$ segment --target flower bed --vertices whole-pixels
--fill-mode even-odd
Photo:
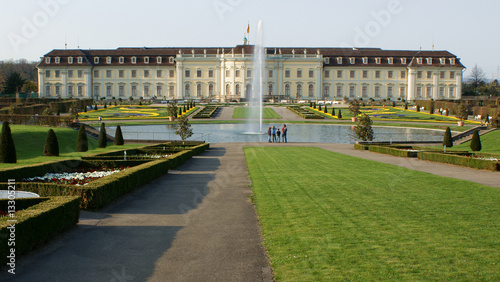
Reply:
[[[306,119],[324,119],[324,116],[309,110],[298,106],[288,106],[287,108],[298,115]]]
[[[216,112],[219,107],[217,106],[205,106],[204,108],[194,115],[193,114],[193,118],[211,118],[214,113]]]
[[[19,181],[21,182],[30,182],[53,183],[71,185],[81,186],[86,185],[91,182],[100,178],[108,176],[126,169],[123,167],[119,168],[103,168],[99,169],[89,168],[82,168],[73,170],[68,172],[60,173],[48,173],[41,177],[37,176],[38,177],[26,178]]]

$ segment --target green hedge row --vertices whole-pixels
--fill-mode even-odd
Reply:
[[[418,159],[436,162],[446,163],[456,165],[468,167],[472,168],[489,170],[494,171],[500,171],[500,161],[494,161],[484,160],[468,156],[463,156],[451,154],[447,154],[434,152],[418,152]]]
[[[211,118],[212,116],[218,108],[218,106],[205,106],[205,107],[193,116],[193,118]]]
[[[354,144],[354,149],[359,150],[368,150],[370,146],[365,144]]]
[[[400,147],[398,148],[390,147],[373,145],[369,146],[368,150],[372,152],[382,153],[383,154],[387,154],[399,157],[417,157],[417,152],[415,151],[408,151],[412,149],[412,147]]]
[[[16,261],[18,260],[18,256],[29,251],[51,239],[59,233],[72,227],[78,222],[80,211],[79,205],[80,201],[79,197],[51,197],[51,198],[21,199],[16,199],[15,204],[17,211],[14,218],[4,217],[0,219],[0,255],[0,265],[6,265],[9,261],[10,249],[14,247],[7,244],[8,237],[9,239],[12,232],[8,228],[10,225],[7,220],[15,219],[15,249]],[[0,206],[6,206],[6,200],[0,200]],[[28,205],[29,207],[22,209]]]
[[[119,197],[133,190],[139,186],[147,183],[167,173],[169,169],[175,168],[193,156],[201,153],[209,147],[208,142],[194,147],[189,150],[184,150],[166,158],[146,162],[142,161],[142,164],[127,169],[109,176],[94,181],[84,186],[77,186],[48,183],[37,183],[33,182],[23,183],[15,183],[18,190],[33,192],[43,196],[77,196],[81,197],[81,208],[88,210],[95,210],[104,206]],[[74,161],[89,165],[98,163],[105,164],[109,164],[116,163],[117,161],[96,160],[98,161]],[[31,177],[44,175],[50,167],[45,164],[43,166],[45,170],[40,174],[33,174],[19,178]],[[1,183],[0,187],[7,187],[7,183]],[[33,169],[36,171],[43,171],[41,170]],[[59,170],[60,173],[65,170]]]
[[[288,106],[287,108],[293,112],[306,119],[324,119],[324,116],[321,115],[317,113],[301,107],[297,106]]]

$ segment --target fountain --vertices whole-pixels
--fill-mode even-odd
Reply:
[[[264,134],[262,126],[262,115],[264,83],[263,70],[265,67],[265,57],[263,43],[262,20],[260,20],[257,29],[257,34],[254,48],[253,71],[254,72],[252,82],[248,106],[249,107],[248,114],[248,120],[247,125],[248,131],[243,134]]]

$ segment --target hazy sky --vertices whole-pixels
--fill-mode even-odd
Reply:
[[[241,43],[249,21],[250,25],[250,41],[254,39],[258,21],[262,18],[264,25],[264,45],[283,47],[374,47],[397,50],[420,49],[431,50],[434,42],[434,50],[447,50],[457,55],[468,69],[466,76],[475,64],[483,68],[488,78],[497,78],[500,59],[499,19],[500,1],[488,0],[467,1],[463,0],[342,0],[185,0],[167,1],[140,0],[0,0],[0,36],[0,60],[21,59],[36,60],[53,49],[64,49],[66,41],[69,48],[96,49],[127,47],[231,47]]]

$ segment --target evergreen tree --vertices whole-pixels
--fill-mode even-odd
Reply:
[[[183,114],[182,110],[182,109],[183,108],[179,107],[179,114],[177,115],[182,116],[182,112]]]
[[[328,113],[327,106],[325,103],[324,109],[324,113],[327,114]]]
[[[342,116],[341,109],[339,109],[337,117],[339,118],[337,119],[342,119]]]
[[[434,105],[435,104],[431,103],[429,111],[430,114],[434,114]]]
[[[396,107],[396,104],[394,100],[392,103],[392,107]]]
[[[98,107],[96,103],[94,106],[94,110],[98,110]]]
[[[115,135],[113,143],[115,144],[113,145],[124,145],[124,141],[120,125],[118,125],[116,129]]]
[[[57,137],[53,129],[50,129],[47,136],[44,147],[43,154],[46,156],[59,156],[59,146],[58,142]]]
[[[184,140],[192,136],[193,133],[187,117],[185,116],[183,116],[179,118],[175,133],[176,134],[180,136],[182,140]]]
[[[406,103],[404,103],[404,109],[407,110],[408,110],[408,104]]]
[[[107,145],[107,138],[105,126],[105,123],[102,123],[101,125],[100,132],[98,138],[98,147],[101,148],[105,148]]]
[[[84,125],[81,125],[79,129],[79,130],[77,138],[76,151],[79,152],[84,152],[88,151],[88,140],[86,132]]]
[[[419,112],[420,112],[420,107],[418,104],[416,107],[416,111]]]
[[[474,151],[480,151],[482,148],[479,134],[477,130],[474,130],[470,145],[471,150]]]
[[[104,107],[106,110],[107,106],[107,102],[104,103]]]
[[[373,123],[368,115],[364,114],[359,115],[359,119],[358,123],[355,128],[356,137],[364,141],[372,141],[374,133],[371,125]]]
[[[332,114],[330,115],[335,116],[335,109],[336,108],[332,107]]]
[[[443,139],[443,146],[447,146],[445,147],[449,148],[453,147],[453,143],[452,138],[450,127],[447,127],[445,131],[445,133]]]
[[[318,109],[320,111],[322,111],[322,107],[320,103]]]
[[[4,123],[3,121],[0,143],[0,162],[3,163],[16,163],[17,161],[15,146],[12,136],[10,127],[8,122],[6,120]]]
[[[485,121],[486,122],[484,123],[489,122],[489,114],[486,114]]]

